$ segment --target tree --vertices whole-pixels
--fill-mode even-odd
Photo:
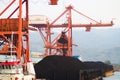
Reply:
[[[111,61],[109,60],[107,60],[103,63],[110,65],[111,65]]]

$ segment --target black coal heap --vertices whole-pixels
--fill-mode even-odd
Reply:
[[[88,61],[83,63],[85,65],[86,69],[97,69],[101,70],[102,77],[103,76],[105,76],[105,72],[107,72],[113,70],[113,66],[111,65],[106,64],[102,62],[97,61],[99,62]]]
[[[34,65],[36,74],[36,78],[39,79],[54,80],[87,80],[87,79],[91,80],[96,77],[101,76],[102,76],[101,70],[104,68],[107,68],[105,67],[98,67],[105,64],[100,63],[90,62],[82,62],[76,58],[72,57],[64,56],[48,56],[46,57],[42,60],[36,64]],[[81,74],[82,76],[79,75]],[[87,77],[86,75],[87,73]]]
[[[47,79],[46,78],[50,80],[77,80],[78,76],[79,78],[78,74],[80,69],[84,69],[84,66],[82,62],[77,59],[72,57],[62,56],[48,56],[43,59],[43,60],[36,64],[35,64],[34,68],[35,66],[36,78],[43,78]]]

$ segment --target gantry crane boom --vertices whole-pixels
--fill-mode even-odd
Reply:
[[[77,27],[102,27],[100,26],[108,27],[113,25],[113,24],[112,20],[111,23],[108,23],[104,24],[106,23],[95,24],[89,23],[91,24],[72,24],[71,27],[74,27],[72,28]],[[53,24],[55,25],[50,25],[51,28],[62,28],[66,27],[67,24]]]

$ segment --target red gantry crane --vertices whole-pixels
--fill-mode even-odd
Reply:
[[[29,34],[29,30],[34,30],[34,29],[29,27],[29,8],[29,0],[11,0],[6,4],[7,6],[1,11],[0,12],[0,56],[2,55],[3,60],[0,63],[0,80],[12,80],[10,79],[19,80],[35,80],[35,73],[33,65],[31,61],[30,60],[30,51]],[[51,0],[50,3],[51,5],[55,5],[57,4],[57,0]],[[15,17],[16,13],[18,13],[17,16],[18,17]],[[7,58],[3,58],[4,55]],[[23,14],[24,16],[26,18],[23,18]],[[7,14],[7,15],[5,14],[6,12]],[[5,16],[5,17],[2,16],[6,15]],[[11,8],[12,6],[12,10]]]
[[[9,12],[9,14],[5,17],[7,18],[1,18],[0,21],[0,39],[1,43],[0,46],[3,46],[1,50],[0,49],[0,54],[7,54],[5,55],[12,54],[10,55],[14,54],[18,57],[16,58],[21,61],[21,60],[24,54],[24,61],[27,62],[29,61],[29,36],[28,27],[29,29],[28,24],[28,0],[23,0],[25,1],[19,0],[19,3],[17,7],[16,6],[14,10],[13,8],[13,12]],[[4,15],[4,14],[16,1],[17,0],[12,0],[6,7],[4,10],[0,12],[0,16]],[[25,15],[27,17],[23,19],[22,14],[23,3],[24,5],[25,3],[25,13],[26,11]],[[12,18],[12,16],[18,11],[19,13],[17,18]],[[23,45],[25,44],[26,46]]]
[[[29,12],[28,8],[29,9],[28,5],[29,6],[28,2],[30,1],[26,0],[19,0],[19,2],[17,3],[19,3],[17,7],[14,7],[13,12],[9,12],[9,14],[7,14],[6,18],[1,18],[0,21],[0,46],[3,46],[1,50],[0,49],[0,54],[4,54],[6,55],[10,54],[14,54],[18,57],[16,58],[21,61],[22,57],[23,57],[23,58],[25,62],[25,63],[29,61],[30,60],[29,58],[30,54],[29,41],[29,31],[28,31],[29,29],[34,30],[28,26],[29,16],[28,17]],[[9,10],[8,9],[17,1],[15,0],[11,0],[11,2],[9,2],[9,4],[1,11],[0,12],[0,18],[3,14],[4,15],[5,12]],[[51,0],[50,3],[52,5],[57,5],[57,0]],[[18,11],[18,17],[16,18],[11,17]],[[25,16],[25,18],[22,17],[23,13]],[[23,7],[26,10],[24,11],[23,12]],[[25,6],[22,5],[25,4]],[[12,49],[12,53],[11,51]],[[24,58],[23,56],[24,54]]]
[[[50,23],[49,23],[47,19],[46,18],[46,23],[41,24],[37,23],[34,24],[34,22],[32,23],[31,21],[30,25],[38,28],[40,34],[44,42],[46,50],[45,51],[45,55],[43,56],[52,55],[59,55],[70,56],[74,55],[72,53],[72,48],[74,44],[72,42],[72,28],[77,28],[75,27],[79,28],[84,27],[86,28],[86,31],[90,31],[91,27],[109,27],[113,25],[113,24],[112,20],[110,23],[102,23],[95,20],[87,16],[80,12],[75,9],[70,5],[71,6],[66,7],[66,10],[58,16],[55,20]],[[74,24],[72,22],[73,19],[72,18],[72,11],[73,11],[86,18],[92,22],[88,23],[84,23]],[[53,38],[52,35],[53,34],[51,30],[54,28],[64,28],[58,36]],[[67,17],[67,23],[63,24],[61,24],[55,23],[63,16],[66,15]]]

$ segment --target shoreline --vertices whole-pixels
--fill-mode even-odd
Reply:
[[[116,71],[116,73],[115,71],[113,75],[108,77],[104,77],[103,80],[120,80],[120,71]]]

